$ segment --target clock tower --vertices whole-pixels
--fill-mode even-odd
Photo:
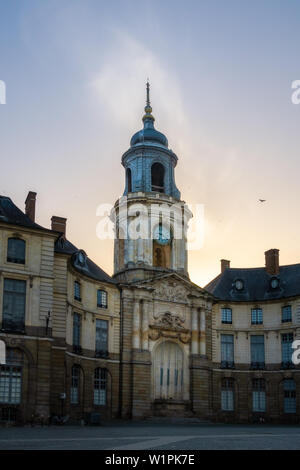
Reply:
[[[114,267],[115,277],[119,280],[127,281],[147,279],[163,272],[170,272],[174,271],[188,278],[187,265],[187,257],[186,236],[188,221],[192,215],[180,197],[180,193],[176,186],[174,172],[178,159],[174,152],[169,148],[166,136],[155,129],[154,124],[155,119],[152,114],[152,108],[150,104],[150,85],[147,81],[145,113],[143,117],[143,129],[135,133],[131,139],[129,149],[122,155],[122,164],[125,169],[125,187],[123,195],[115,204],[115,250]]]
[[[154,415],[164,415],[189,416],[193,414],[205,416],[207,412],[210,382],[208,376],[206,338],[207,331],[206,322],[210,320],[211,301],[208,294],[189,280],[187,265],[187,226],[192,215],[184,202],[176,185],[174,173],[178,158],[169,147],[167,137],[155,129],[150,100],[150,86],[147,82],[145,113],[143,117],[143,129],[134,134],[130,142],[130,148],[122,155],[122,164],[125,170],[125,187],[123,195],[116,203],[113,210],[115,230],[114,276],[120,287],[120,379],[119,383],[120,415],[127,417],[144,417]]]

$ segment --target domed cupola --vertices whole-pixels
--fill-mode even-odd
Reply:
[[[149,95],[150,87],[149,82],[147,82],[147,99],[145,108],[145,114],[143,117],[144,128],[133,135],[130,142],[130,146],[132,147],[140,144],[145,145],[149,144],[154,145],[160,145],[164,147],[168,148],[168,141],[164,134],[158,131],[154,127],[154,123],[155,119],[152,114],[152,108],[150,104],[150,99]]]
[[[143,117],[143,129],[134,134],[130,142],[130,148],[122,155],[122,163],[126,170],[126,184],[124,194],[139,192],[152,193],[157,191],[180,200],[180,193],[175,184],[174,169],[177,164],[177,157],[173,151],[168,148],[168,141],[165,135],[155,129],[154,124],[155,119],[152,114],[152,108],[150,104],[150,85],[147,81],[146,90],[146,100],[145,113]]]

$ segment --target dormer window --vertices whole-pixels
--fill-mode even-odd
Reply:
[[[81,286],[79,282],[77,281],[75,281],[74,284],[74,299],[78,301],[81,301]]]
[[[239,279],[237,279],[234,284],[236,290],[241,291],[242,291],[244,287],[244,283],[243,280]]]
[[[25,264],[25,249],[26,245],[24,240],[17,238],[10,238],[8,239],[7,252],[7,261],[10,262],[14,263]]]
[[[279,279],[275,277],[273,277],[270,281],[270,285],[271,289],[275,290],[276,289],[279,287]]]
[[[79,265],[84,266],[86,263],[86,253],[82,250],[80,250],[77,254],[77,261]]]

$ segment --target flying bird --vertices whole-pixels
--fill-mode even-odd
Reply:
[[[267,201],[263,199],[259,199],[259,202],[264,203],[262,202],[266,202]]]

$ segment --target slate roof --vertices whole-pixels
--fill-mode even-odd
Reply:
[[[29,228],[34,229],[45,230],[43,231],[51,232],[52,231],[39,225],[34,222],[14,204],[12,200],[8,197],[0,195],[0,222],[3,222],[11,224]]]
[[[55,252],[68,255],[71,255],[71,263],[75,270],[93,279],[100,281],[116,284],[116,281],[112,278],[90,259],[91,258],[86,257],[86,263],[83,267],[78,263],[76,255],[80,250],[68,240],[62,236],[58,238],[55,244]]]
[[[58,235],[59,233],[43,227],[34,222],[23,212],[17,207],[9,197],[3,196],[0,195],[0,222],[4,222],[10,224],[32,229],[42,230],[59,236],[55,243],[55,252],[70,255],[77,253],[79,249],[63,237]],[[86,265],[82,267],[76,264],[74,257],[72,257],[71,262],[75,269],[85,275],[93,279],[106,282],[115,283],[115,281],[91,260],[87,256]]]
[[[266,268],[226,268],[225,271],[204,287],[204,288],[220,300],[237,302],[246,301],[250,302],[257,301],[263,301],[281,299],[300,295],[300,264],[280,266],[279,276],[273,276],[267,273]],[[236,280],[242,280],[244,286],[242,290],[237,290],[235,286]],[[271,280],[276,277],[279,281],[279,286],[274,289],[271,286]]]

